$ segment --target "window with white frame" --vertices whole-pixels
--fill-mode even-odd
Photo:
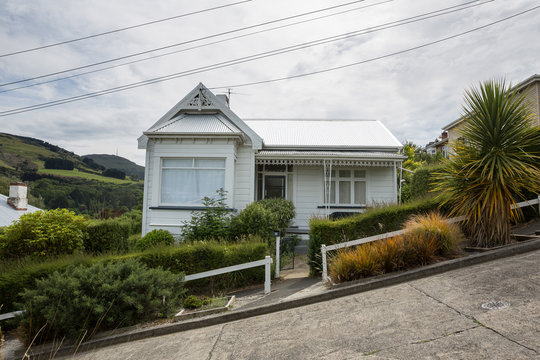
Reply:
[[[161,204],[188,205],[201,205],[203,197],[213,197],[220,188],[224,188],[225,176],[225,159],[182,158],[163,158],[161,164]]]
[[[338,169],[331,172],[330,186],[324,188],[329,190],[329,196],[325,196],[325,201],[328,201],[328,205],[348,205],[352,206],[357,205],[366,205],[366,170],[342,169]]]

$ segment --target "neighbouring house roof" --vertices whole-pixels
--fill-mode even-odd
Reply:
[[[27,206],[27,210],[16,210],[11,206],[7,202],[8,196],[0,194],[0,226],[7,226],[11,225],[14,221],[18,220],[23,214],[30,213],[41,210],[39,208],[29,205]]]
[[[376,120],[339,120],[327,119],[323,120],[317,119],[245,119],[245,123],[257,133],[263,140],[263,149],[273,148],[290,149],[347,149],[370,150],[397,150],[402,148],[402,144],[398,141],[382,123]]]
[[[241,130],[239,129],[225,118],[222,114],[217,113],[215,114],[181,114],[175,117],[164,124],[160,124],[146,131],[145,134],[154,133],[190,134],[242,134]]]

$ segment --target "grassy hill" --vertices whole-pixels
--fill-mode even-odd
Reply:
[[[22,181],[28,184],[29,190],[29,204],[45,209],[56,208],[68,208],[81,213],[95,214],[106,208],[128,210],[142,206],[142,176],[134,179],[128,178],[123,180],[101,175],[106,168],[98,164],[91,159],[80,156],[57,146],[38,139],[4,133],[0,133],[0,193],[7,195],[9,190],[9,183],[13,181]],[[51,168],[51,162],[67,164],[70,169],[46,168],[46,161]]]
[[[137,164],[127,159],[115,155],[101,154],[92,154],[88,155],[84,155],[85,158],[90,158],[96,163],[106,168],[112,168],[120,170],[127,174],[125,175],[134,176],[140,179],[144,179],[144,167]]]

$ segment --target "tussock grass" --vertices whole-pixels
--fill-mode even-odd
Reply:
[[[432,263],[438,260],[454,256],[460,252],[460,245],[464,238],[458,225],[446,222],[444,217],[435,211],[426,215],[413,217],[405,223],[403,235],[371,243],[361,245],[351,249],[341,249],[331,258],[329,266],[329,274],[332,279],[337,282],[349,281],[357,279],[395,271],[404,270]]]

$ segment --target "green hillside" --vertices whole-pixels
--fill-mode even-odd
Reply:
[[[125,175],[134,176],[140,179],[144,179],[144,167],[137,164],[127,159],[115,155],[101,154],[92,154],[88,155],[84,155],[85,158],[90,158],[96,163],[107,168],[112,168],[120,170],[127,174]]]
[[[142,192],[143,186],[142,177],[120,179],[101,175],[107,169],[88,158],[82,157],[57,146],[38,139],[3,133],[0,133],[0,194],[8,195],[10,181],[25,182],[29,188],[29,203],[35,206],[46,209],[59,208],[68,208],[78,212],[94,215],[105,209],[131,210],[142,206]]]

